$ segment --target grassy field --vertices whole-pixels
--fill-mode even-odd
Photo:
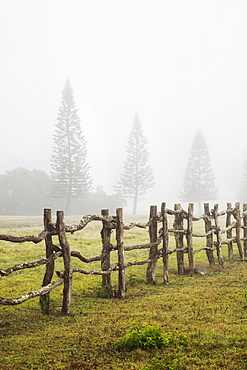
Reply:
[[[170,256],[170,285],[164,285],[162,279],[162,262],[158,261],[157,274],[157,284],[150,286],[145,283],[146,265],[127,268],[127,296],[125,300],[101,298],[101,277],[74,274],[71,312],[69,316],[61,316],[62,285],[51,292],[51,313],[48,317],[41,314],[38,297],[17,306],[0,306],[0,369],[117,369],[140,370],[227,369],[238,370],[247,369],[247,310],[246,289],[247,269],[246,262],[239,262],[236,245],[234,248],[235,256],[234,261],[225,261],[223,268],[218,265],[209,268],[204,251],[195,255],[196,266],[206,268],[214,273],[209,275],[177,276],[175,255]],[[141,327],[145,322],[154,327],[158,326],[161,333],[172,336],[173,340],[162,348],[136,349],[129,351],[118,346],[119,339],[129,332],[134,322]],[[34,269],[22,270],[1,278],[0,296],[10,298],[19,296],[41,286],[45,267],[41,266]],[[0,242],[0,270],[18,263],[34,261],[44,257],[45,251],[44,243],[35,244],[31,243],[17,244],[6,242]],[[87,258],[101,253],[100,222],[92,222],[84,230],[68,236],[72,250],[78,250]],[[0,233],[15,235],[37,235],[42,229],[42,218],[0,217]],[[148,231],[135,228],[125,233],[124,240],[126,245],[148,242]],[[126,260],[143,259],[147,258],[147,250],[126,252]],[[100,270],[99,262],[87,265],[75,259],[72,266]],[[56,262],[56,270],[63,270],[62,259]],[[113,285],[117,285],[117,272],[112,274]],[[67,224],[77,223],[79,218],[66,220]],[[204,244],[203,239],[196,242],[195,248]],[[223,256],[227,258],[227,247],[223,247]],[[112,253],[112,263],[117,260]],[[145,217],[141,221],[147,221]]]

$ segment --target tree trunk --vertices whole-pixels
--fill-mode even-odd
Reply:
[[[178,274],[183,274],[185,273],[184,260],[183,241],[183,233],[181,232],[174,232],[175,239],[176,243],[176,248],[179,249],[183,249],[180,251],[176,251],[177,259]],[[175,230],[183,231],[183,217],[182,212],[181,214],[182,209],[180,204],[175,204],[174,206],[174,210],[177,211],[181,211],[175,214],[173,226]]]
[[[148,284],[155,284],[155,275],[157,263],[157,258],[155,259],[158,253],[158,245],[150,247],[149,258],[151,261],[148,265],[146,273],[146,279]],[[149,220],[151,223],[149,227],[150,244],[151,243],[155,243],[157,240],[157,206],[150,206],[150,216]]]
[[[63,298],[62,313],[65,314],[69,314],[70,312],[70,308],[72,289],[72,273],[71,254],[65,231],[64,216],[64,215],[63,211],[57,211],[57,220],[58,236],[60,244],[62,248],[63,257],[64,263],[64,281]]]
[[[45,286],[51,283],[52,278],[54,271],[54,260],[49,261],[46,266],[46,271],[43,280],[42,286]],[[40,296],[41,313],[45,314],[49,314],[50,298],[50,292]],[[46,249],[46,258],[48,258],[54,253],[52,243],[52,237],[51,235],[47,235],[45,239]],[[44,224],[45,230],[47,230],[50,223],[52,223],[52,216],[51,209],[45,209],[44,212]]]
[[[116,235],[118,254],[118,265],[119,269],[118,280],[118,286],[119,298],[125,298],[126,285],[126,281],[124,255],[123,233],[124,232],[123,215],[122,208],[118,208],[116,211],[117,222]]]
[[[212,230],[212,225],[210,217],[210,214],[209,203],[205,203],[204,206],[204,213],[205,215],[204,220],[205,224],[206,240],[206,245],[208,249],[206,249],[206,252],[208,260],[210,265],[215,265],[215,260],[213,252],[213,234],[209,232],[213,231]]]
[[[161,210],[162,219],[163,239],[163,246],[162,250],[163,256],[163,279],[165,284],[168,284],[169,282],[168,263],[169,263],[168,250],[168,245],[169,241],[168,236],[168,220],[166,210],[166,203],[162,203]]]
[[[133,215],[136,215],[137,211],[138,196],[138,189],[136,189],[134,198],[133,209]]]
[[[101,267],[102,271],[107,271],[110,267],[110,247],[111,229],[109,226],[109,222],[105,221],[102,221],[103,226],[101,231],[102,245],[102,254],[104,254],[104,256],[101,262]],[[108,274],[106,275],[102,275],[102,286],[106,287],[111,288],[111,276],[112,275]],[[109,214],[108,208],[104,210],[101,210],[101,215],[104,216],[108,216]]]

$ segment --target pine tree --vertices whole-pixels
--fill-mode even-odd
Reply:
[[[51,157],[51,173],[52,179],[51,196],[53,197],[66,199],[66,204],[65,211],[68,215],[70,208],[72,198],[85,196],[89,192],[92,186],[92,181],[89,175],[89,166],[86,160],[87,152],[86,141],[81,129],[80,120],[75,106],[74,95],[69,79],[67,79],[62,92],[62,97],[61,104],[58,115],[54,137],[54,142],[53,153]]]
[[[121,194],[125,197],[133,200],[133,214],[136,214],[139,197],[146,193],[146,191],[154,185],[154,178],[153,171],[150,166],[147,165],[149,154],[146,148],[147,140],[144,135],[142,129],[140,120],[137,113],[134,118],[132,129],[129,136],[127,141],[126,152],[126,159],[124,162],[124,171],[117,186],[115,186],[115,190]]]
[[[202,201],[206,201],[213,200],[218,198],[218,189],[215,183],[215,177],[211,165],[208,148],[204,136],[200,130],[196,132],[192,145],[186,169],[183,184],[183,191],[181,192],[179,197],[181,201],[196,202],[198,203],[198,208],[200,214]]]

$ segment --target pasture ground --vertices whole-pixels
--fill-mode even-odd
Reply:
[[[226,261],[223,268],[217,264],[213,267],[209,267],[204,251],[195,255],[196,266],[215,272],[209,275],[177,276],[175,255],[170,256],[170,285],[164,285],[162,279],[162,261],[158,260],[157,275],[157,284],[150,286],[145,283],[146,265],[127,268],[127,296],[125,300],[101,298],[101,276],[74,274],[71,312],[69,316],[61,316],[62,285],[51,292],[51,313],[48,317],[41,314],[38,297],[17,306],[0,306],[0,369],[57,369],[90,369],[166,370],[247,369],[247,303],[246,296],[247,262],[239,262],[236,245],[234,247],[235,261]],[[133,322],[155,325],[158,321],[163,333],[171,332],[177,339],[182,333],[185,339],[184,344],[178,341],[163,349],[145,350],[138,349],[129,352],[117,349],[118,339],[128,332]],[[18,271],[0,279],[0,296],[10,298],[19,296],[41,286],[44,272],[44,266],[33,269]],[[32,243],[17,244],[0,241],[0,270],[18,263],[35,261],[45,256],[45,248],[43,242],[36,245]],[[93,222],[82,231],[68,236],[72,250],[78,250],[87,258],[101,253],[100,223]],[[42,218],[8,217],[0,217],[0,233],[15,235],[37,235],[42,229]],[[148,231],[136,228],[124,233],[125,246],[148,242]],[[126,260],[146,259],[148,250],[126,252]],[[99,262],[88,265],[74,259],[72,266],[100,270]],[[63,270],[62,259],[56,262],[56,270]],[[112,274],[113,285],[117,285],[117,271]],[[204,240],[199,240],[195,248],[204,245]],[[223,246],[223,256],[227,258],[227,247]],[[69,220],[68,224],[77,223],[79,218]],[[117,261],[113,252],[111,262]]]

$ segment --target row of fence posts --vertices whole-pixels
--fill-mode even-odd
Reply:
[[[165,284],[169,283],[168,264],[168,255],[173,252],[168,250],[169,240],[168,233],[172,231],[175,238],[178,275],[186,272],[184,260],[185,252],[188,256],[189,272],[192,276],[194,272],[194,255],[192,241],[195,236],[193,233],[193,221],[197,220],[193,216],[193,204],[189,204],[187,212],[183,211],[180,204],[175,204],[173,211],[166,209],[166,203],[162,203],[160,215],[157,212],[157,206],[151,206],[148,226],[150,243],[148,262],[146,273],[146,280],[149,285],[155,283],[155,275],[158,257],[162,256],[163,264],[163,279]],[[241,224],[241,215],[239,202],[233,210],[231,203],[227,203],[226,217],[227,241],[222,241],[221,236],[221,230],[219,222],[218,204],[210,211],[208,203],[204,204],[204,213],[203,218],[205,225],[206,246],[200,249],[205,249],[209,264],[214,266],[215,262],[213,251],[216,250],[219,265],[223,265],[223,260],[221,248],[222,244],[228,244],[228,257],[233,259],[233,241],[237,244],[240,260],[247,256],[247,204],[244,204],[243,213],[243,227]],[[112,288],[110,268],[111,263],[110,258],[110,254],[112,250],[111,237],[112,229],[116,228],[116,246],[118,257],[118,293],[120,298],[124,298],[126,289],[126,275],[125,250],[131,250],[131,247],[124,248],[123,235],[124,231],[123,212],[121,208],[116,209],[116,221],[113,226],[112,220],[106,220],[109,215],[109,211],[105,209],[100,212],[103,217],[101,234],[102,242],[102,257],[101,261],[102,279],[102,286]],[[60,245],[62,250],[64,265],[64,272],[63,277],[64,281],[63,296],[62,313],[69,313],[72,287],[72,267],[70,247],[66,235],[63,211],[58,211],[56,228]],[[47,264],[42,286],[44,286],[50,283],[54,272],[54,260]],[[49,313],[50,292],[40,297],[42,312]],[[52,239],[52,235],[48,234],[45,239],[46,249],[46,257],[49,258],[54,252]],[[49,226],[52,222],[51,210],[47,208],[44,212],[44,222],[45,230],[49,230]],[[163,244],[162,249],[158,250],[158,221],[162,222],[162,231],[159,235]],[[168,214],[174,215],[173,229],[169,229],[168,220]],[[236,236],[232,237],[232,216],[234,216],[235,222]],[[244,251],[242,247],[240,233],[242,227],[243,231]],[[187,219],[187,228],[184,228],[184,219]],[[184,246],[184,234],[186,237],[186,246]],[[216,241],[213,240],[213,232],[216,237]],[[214,225],[211,224],[213,219]]]

